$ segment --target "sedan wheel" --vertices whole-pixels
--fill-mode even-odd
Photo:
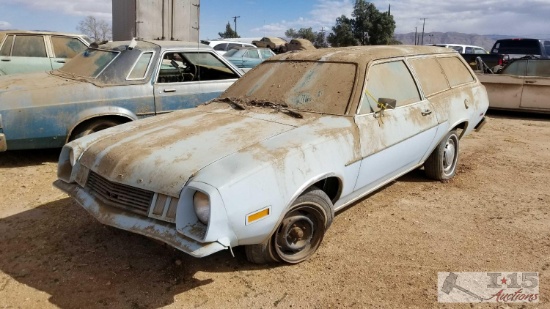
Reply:
[[[459,139],[456,130],[449,132],[428,158],[424,164],[425,172],[428,177],[438,180],[446,180],[451,178],[455,175],[459,152]]]
[[[314,187],[303,194],[295,201],[272,236],[262,244],[246,246],[246,251],[247,257],[251,262],[263,264],[262,263],[283,261],[292,264],[299,263],[307,259],[314,254],[322,241],[325,233],[331,224],[334,216],[331,202],[327,195],[321,190]]]

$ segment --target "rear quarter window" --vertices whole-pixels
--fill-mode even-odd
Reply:
[[[420,58],[410,59],[409,62],[415,71],[421,86],[424,92],[425,96],[430,96],[437,93],[441,92],[450,88],[442,68],[436,59],[432,57],[433,58]]]
[[[468,69],[461,60],[456,57],[444,57],[442,58],[437,58],[437,60],[440,64],[448,80],[451,87],[453,87],[471,82],[475,80],[473,76]]]
[[[86,45],[76,38],[65,37],[57,36],[52,36],[51,39],[55,55],[55,57],[60,58],[73,58],[73,57],[87,49]]]

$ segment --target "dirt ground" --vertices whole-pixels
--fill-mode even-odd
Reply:
[[[235,259],[226,251],[201,259],[193,258],[155,241],[99,224],[78,205],[50,184],[56,179],[56,162],[58,151],[32,151],[0,153],[0,308],[159,308],[246,308],[305,308],[352,307],[385,308],[471,308],[467,305],[437,304],[437,272],[466,271],[539,272],[541,301],[538,305],[516,306],[485,304],[480,308],[550,308],[550,116],[491,113],[489,122],[482,130],[462,140],[458,173],[454,179],[446,183],[427,180],[420,170],[412,172],[338,213],[320,248],[312,259],[295,266],[279,265],[258,266],[248,263],[241,248],[235,248]]]

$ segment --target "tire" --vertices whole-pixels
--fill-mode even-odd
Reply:
[[[118,125],[123,122],[111,119],[99,119],[94,119],[83,123],[78,126],[71,135],[70,141],[74,140],[87,135],[100,131],[104,129]]]
[[[271,237],[260,244],[246,246],[245,250],[248,260],[253,263],[262,264],[276,262],[285,262],[291,264],[297,264],[311,257],[316,251],[321,243],[325,233],[332,223],[334,216],[334,212],[332,207],[332,203],[326,194],[321,190],[313,186],[305,192],[294,202],[285,215],[282,221]]]
[[[454,130],[449,132],[428,158],[424,164],[425,173],[430,178],[437,180],[447,180],[452,178],[456,173],[456,169],[459,153],[459,138],[456,130]]]

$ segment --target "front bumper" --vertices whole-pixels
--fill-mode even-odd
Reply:
[[[123,211],[113,207],[103,205],[96,200],[85,190],[81,187],[75,184],[69,184],[61,180],[57,180],[52,184],[59,189],[65,192],[72,197],[94,217],[103,224],[146,236],[168,244],[194,257],[203,257],[228,248],[219,242],[201,243],[178,233],[174,224],[157,220],[140,215]]]

